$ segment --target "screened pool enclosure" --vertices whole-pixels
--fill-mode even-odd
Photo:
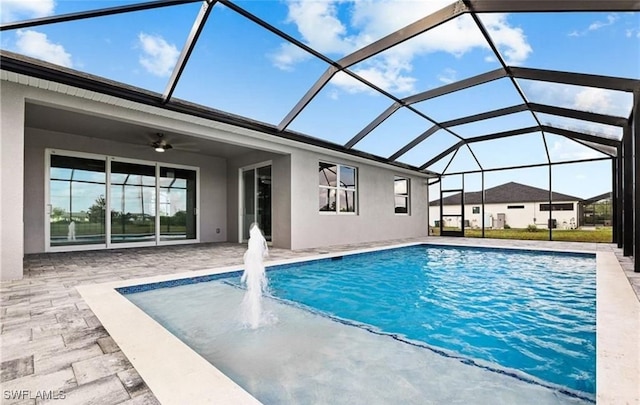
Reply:
[[[4,78],[18,80],[16,73],[151,106],[258,131],[267,139],[283,138],[430,175],[430,201],[452,192],[477,192],[512,180],[548,190],[550,207],[554,191],[586,198],[611,192],[613,239],[628,257],[640,250],[639,190],[635,184],[640,146],[640,2],[633,0],[530,0],[388,1],[384,2],[177,0],[130,2],[63,1],[35,12],[3,4],[1,64]],[[161,169],[137,167],[112,167],[110,183],[114,193],[144,192],[145,182],[159,182],[181,196],[182,211],[188,211],[194,188],[190,169],[171,170],[171,177]],[[146,216],[163,215],[162,229],[135,227],[112,211],[110,227],[121,229],[115,238],[193,238],[195,225],[184,222],[175,211],[160,211],[160,200]],[[59,186],[72,184],[61,160]],[[184,136],[175,139],[200,147],[203,141]],[[410,208],[403,194],[397,194],[401,212]],[[92,173],[104,184],[105,166]],[[132,136],[127,143],[146,144],[148,139]],[[104,230],[94,229],[91,234],[104,240]],[[54,229],[62,243],[70,243],[61,232]],[[140,182],[129,185],[135,174]]]

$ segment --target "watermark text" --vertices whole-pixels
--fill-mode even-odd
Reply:
[[[31,400],[35,399],[44,400],[52,400],[65,399],[67,394],[62,390],[38,390],[34,391],[30,390],[3,390],[3,399],[8,400]]]

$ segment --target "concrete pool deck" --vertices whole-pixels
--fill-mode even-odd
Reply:
[[[245,246],[227,243],[119,250],[29,255],[25,260],[25,278],[19,281],[2,282],[0,286],[0,342],[2,366],[2,403],[34,404],[64,396],[58,403],[155,404],[160,396],[165,403],[172,402],[155,388],[156,396],[147,386],[132,363],[127,357],[77,291],[76,287],[187,272],[199,273],[203,270],[241,265]],[[640,311],[640,274],[633,273],[631,261],[611,244],[522,241],[506,241],[491,239],[458,239],[430,237],[421,239],[374,243],[297,251],[274,249],[270,250],[270,262],[397,244],[422,242],[547,249],[606,253],[599,256],[598,289],[598,347],[605,345],[611,348],[598,358],[598,403],[638,403],[640,381]],[[186,394],[175,393],[177,402],[186,403]],[[600,296],[600,286],[606,286],[608,296]],[[601,334],[600,326],[607,324]]]

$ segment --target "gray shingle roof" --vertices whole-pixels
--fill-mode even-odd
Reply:
[[[549,194],[548,190],[530,186],[514,182],[510,182],[495,187],[486,189],[484,204],[501,203],[547,202],[549,201]],[[468,192],[464,194],[465,204],[481,204],[481,191],[475,192]],[[583,199],[562,193],[552,192],[552,201],[580,201]],[[460,201],[461,193],[459,193],[443,198],[443,205],[459,205]],[[437,206],[441,203],[439,199],[430,202],[429,206]]]
[[[607,192],[590,198],[583,201],[584,204],[590,204],[595,203],[599,201],[612,198],[612,194],[611,192]]]

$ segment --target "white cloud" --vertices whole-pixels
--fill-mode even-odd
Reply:
[[[374,65],[358,69],[353,69],[353,72],[373,84],[387,91],[402,93],[409,93],[413,91],[415,85],[416,79],[410,76],[403,74],[403,68],[395,67],[382,64]],[[349,81],[344,81],[338,74],[331,83],[345,90],[350,93],[365,92],[371,92],[371,94],[378,94],[374,90],[349,76]],[[348,83],[357,83],[357,85],[350,84]]]
[[[438,80],[446,84],[452,83],[456,81],[457,79],[457,73],[454,69],[448,68],[449,69],[445,69],[445,71],[438,75]]]
[[[598,30],[604,27],[612,25],[618,20],[618,16],[614,14],[609,14],[607,17],[606,21],[596,21],[589,26],[587,30],[592,31]]]
[[[523,81],[525,88],[525,93],[528,97],[530,101],[576,109],[586,111],[612,115],[622,117],[627,117],[630,113],[633,100],[632,94],[628,93],[604,89],[536,81]]]
[[[598,158],[604,155],[592,149],[567,139],[563,139],[554,141],[551,148],[549,149],[549,153],[552,160],[557,161],[561,161],[580,160]]]
[[[311,47],[336,59],[348,54],[450,4],[451,0],[410,1],[404,0],[362,0],[358,1],[344,0],[288,0],[288,22],[295,24],[304,42]],[[415,58],[438,52],[444,52],[460,57],[475,48],[489,48],[470,16],[463,16],[412,39],[352,68],[354,72],[361,74],[385,90],[405,94],[416,93],[417,79],[411,75]],[[505,14],[483,15],[483,21],[509,64],[521,64],[532,51],[521,28],[510,27]],[[270,55],[274,64],[281,69],[289,69],[303,59],[295,47],[282,46],[275,54]],[[366,91],[362,85],[354,86],[337,77],[331,83],[349,91]],[[349,7],[346,12],[338,7]],[[340,18],[346,14],[349,18]]]
[[[19,53],[59,65],[66,67],[73,67],[71,56],[62,45],[51,42],[48,38],[46,34],[31,30],[18,30],[16,33],[16,48]]]
[[[591,32],[599,30],[605,27],[610,26],[614,24],[619,20],[619,16],[616,14],[610,14],[606,16],[606,21],[597,20],[590,24],[586,29],[580,30],[574,30],[568,34],[571,37],[579,37],[584,36]]]
[[[611,92],[604,89],[594,88],[585,88],[575,94],[574,105],[577,109],[581,110],[594,112],[599,111],[611,111],[612,99]]]
[[[336,3],[332,1],[294,0],[289,2],[289,10],[287,22],[295,23],[299,31],[308,43],[313,44],[313,48],[321,52],[347,52],[353,47],[349,43],[349,38],[345,36],[347,29],[339,19],[337,15],[337,10]]]
[[[483,21],[489,33],[496,45],[500,50],[507,64],[514,65],[522,64],[526,60],[533,50],[527,41],[524,32],[521,28],[517,28],[511,27],[508,23],[506,14],[489,14],[483,17]]]
[[[283,43],[277,51],[268,55],[274,65],[283,70],[293,70],[294,65],[307,59],[311,56],[310,54],[298,47],[290,43]]]
[[[55,5],[54,0],[2,0],[1,5],[1,16],[0,18],[3,23],[12,21],[16,21],[24,19],[36,18],[48,16],[53,14]]]
[[[148,72],[157,76],[170,76],[179,56],[180,52],[173,44],[169,44],[160,36],[142,33],[138,34],[139,44],[142,49],[143,54],[139,56],[139,62]]]
[[[361,82],[355,79],[351,76],[343,72],[337,72],[332,81],[332,83],[344,91],[350,94],[365,92],[369,92],[371,94],[376,94],[372,89]],[[335,99],[339,99],[339,94],[336,89],[332,89],[330,93],[330,98]]]
[[[627,29],[625,32],[626,37],[629,38],[634,38],[632,37],[640,38],[640,29],[630,28],[632,29]]]

